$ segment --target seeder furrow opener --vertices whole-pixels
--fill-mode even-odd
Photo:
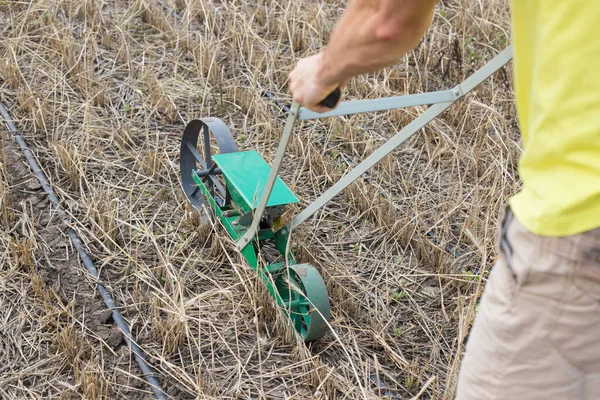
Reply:
[[[235,242],[238,249],[249,264],[258,274],[279,306],[283,309],[295,329],[305,341],[313,341],[323,336],[328,330],[330,315],[330,302],[323,279],[314,266],[296,263],[290,243],[290,236],[294,229],[412,135],[504,65],[512,58],[512,48],[509,46],[463,82],[450,90],[377,99],[344,102],[329,112],[317,114],[293,102],[272,167],[255,151],[239,151],[227,126],[218,118],[204,118],[191,121],[185,128],[180,149],[180,170],[183,190],[194,208],[203,214],[203,220],[217,218]],[[292,131],[296,121],[409,107],[418,105],[431,105],[427,110],[387,141],[285,225],[280,224],[287,205],[300,201],[277,175]],[[274,260],[267,258],[269,265],[261,265],[259,254],[266,246],[279,254]],[[337,90],[322,102],[331,109],[337,102],[341,93]],[[198,144],[201,133],[203,142]],[[219,149],[214,155],[213,148]]]

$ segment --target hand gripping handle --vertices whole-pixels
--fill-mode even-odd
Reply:
[[[332,92],[323,100],[319,103],[319,104],[331,109],[335,108],[337,105],[341,97],[341,91],[339,87]]]

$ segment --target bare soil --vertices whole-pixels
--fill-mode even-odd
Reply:
[[[114,373],[119,369],[140,377],[140,370],[132,360],[120,330],[113,324],[112,315],[97,293],[94,280],[84,268],[46,194],[30,169],[21,150],[7,130],[2,132],[3,152],[3,169],[8,184],[5,189],[10,197],[10,206],[6,209],[11,224],[0,248],[5,255],[10,254],[10,260],[3,261],[2,276],[4,285],[0,295],[0,320],[5,321],[2,331],[3,344],[0,353],[3,364],[0,380],[2,398],[55,397],[68,398],[93,397],[96,393],[102,396],[137,399],[148,398],[145,386],[134,377]],[[87,389],[84,380],[94,387]],[[10,98],[1,100],[10,103]]]

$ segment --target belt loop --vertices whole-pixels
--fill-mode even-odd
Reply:
[[[505,211],[505,215],[501,225],[502,235],[502,240],[506,239],[508,229],[511,223],[514,216],[513,212],[512,211],[508,205]]]
[[[512,247],[508,239],[508,230],[513,219],[514,215],[511,210],[509,206],[507,206],[505,216],[501,228],[501,232],[500,245],[505,255],[507,265],[512,274],[514,279],[516,279],[516,275],[511,265],[512,255]]]

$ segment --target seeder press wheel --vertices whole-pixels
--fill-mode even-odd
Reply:
[[[248,216],[252,217],[252,206],[248,206],[248,196],[242,196],[240,190],[240,179],[246,183],[256,181],[261,182],[262,177],[270,171],[267,163],[254,152],[239,152],[230,131],[222,121],[214,117],[191,121],[185,128],[180,149],[180,168],[182,187],[193,208],[202,213],[204,223],[215,216],[219,219],[235,242],[244,235],[249,224],[243,222]],[[322,337],[328,330],[328,321],[330,317],[330,306],[327,291],[321,275],[314,267],[308,264],[296,264],[293,254],[289,248],[287,235],[273,225],[273,218],[265,220],[255,238],[242,250],[242,254],[251,267],[256,271],[269,290],[271,294],[289,318],[292,325],[305,341],[313,341]],[[279,262],[259,268],[259,249],[267,242],[274,243],[281,256],[280,260],[287,259],[289,264],[285,266],[283,262]],[[271,216],[286,205],[277,203],[278,199],[284,203],[297,200],[284,183],[279,181],[278,191],[271,194],[275,205],[272,209]],[[220,156],[213,158],[218,147],[219,154],[236,153],[224,157]],[[200,130],[204,135],[198,152]],[[233,161],[241,159],[247,160],[238,164]]]
[[[321,338],[328,330],[328,322],[330,318],[330,306],[327,291],[322,278],[316,268],[308,264],[294,264],[276,277],[276,285],[282,300],[295,329],[308,342]]]

